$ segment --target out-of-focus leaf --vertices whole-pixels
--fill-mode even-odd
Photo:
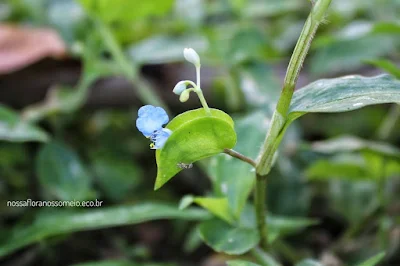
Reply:
[[[58,199],[65,200],[83,200],[88,199],[91,195],[91,178],[75,152],[63,144],[58,142],[50,142],[42,147],[37,157],[36,164],[36,172],[40,182],[41,186]]]
[[[4,239],[0,244],[0,258],[15,251],[20,248],[43,240],[53,236],[85,230],[89,230],[142,223],[147,221],[163,219],[203,220],[210,217],[206,212],[197,208],[191,208],[180,211],[177,207],[168,204],[154,203],[144,203],[133,206],[125,206],[102,208],[95,210],[69,212],[65,212],[59,209],[53,213],[47,214],[44,216],[38,216],[36,220],[30,226],[19,226],[12,230],[9,236]]]
[[[239,216],[245,204],[253,186],[255,179],[255,173],[253,167],[243,162],[237,161],[236,163],[234,158],[225,154],[221,154],[211,158],[209,163],[206,166],[207,172],[211,177],[213,182],[214,192],[217,196],[224,196],[228,198],[229,206],[237,218]],[[258,150],[253,148],[259,146],[260,146],[265,136],[269,122],[267,117],[261,112],[256,112],[246,117],[235,119],[236,131],[238,138],[238,142],[234,149],[246,156],[256,158]]]
[[[96,179],[99,184],[101,188],[105,193],[107,197],[116,201],[124,199],[127,195],[130,192],[141,182],[140,177],[142,173],[141,169],[134,162],[130,160],[126,160],[118,158],[114,158],[110,156],[95,156],[95,157],[92,163],[92,166],[96,176]]]
[[[385,252],[382,252],[361,263],[357,264],[357,266],[374,266],[378,264],[385,256]]]
[[[363,161],[356,160],[349,160],[351,161],[343,160],[338,161],[333,159],[330,160],[326,159],[321,159],[312,164],[311,166],[306,169],[306,176],[310,179],[317,180],[321,180],[335,178],[341,178],[343,179],[354,180],[371,179],[372,177],[368,172]],[[349,155],[344,158],[349,159]]]
[[[197,27],[202,26],[203,21],[205,18],[207,14],[206,13],[206,5],[205,1],[201,0],[176,0],[175,3],[175,12],[174,17],[179,19],[183,24],[185,24],[189,25],[193,27]],[[187,47],[191,47],[190,45]],[[190,10],[190,12],[187,11]]]
[[[228,205],[228,201],[227,198],[219,198],[205,197],[201,197],[185,196],[182,200],[180,205],[180,209],[183,209],[187,207],[192,203],[195,203],[206,209],[216,216],[227,222],[231,224],[233,223],[235,219]]]
[[[317,224],[318,220],[299,217],[279,216],[271,214],[268,214],[267,220],[268,228],[268,241],[272,242],[278,238],[284,236],[296,233],[304,229],[309,226]],[[251,205],[247,205],[243,212],[240,219],[240,227],[248,228],[252,228],[256,231],[256,219],[254,209]]]
[[[380,68],[388,73],[392,75],[398,79],[400,79],[400,68],[392,62],[388,60],[384,59],[377,59],[375,60],[366,60],[366,63],[373,65]]]
[[[230,266],[259,266],[261,265],[250,262],[241,260],[233,260],[231,261],[227,261],[227,265]]]
[[[342,152],[364,151],[366,150],[386,156],[396,158],[400,158],[400,149],[383,142],[371,141],[365,140],[352,136],[345,136],[347,135],[334,138],[329,140],[313,142],[311,147],[313,151],[326,154],[332,154]]]
[[[35,141],[44,142],[48,140],[48,135],[44,131],[32,124],[28,122],[21,119],[19,115],[10,109],[5,106],[0,104],[0,140],[12,142],[22,142]]]
[[[195,49],[198,53],[202,53],[207,49],[208,45],[206,39],[200,36],[184,36],[176,37],[160,35],[161,36],[153,36],[138,43],[136,43],[128,49],[128,53],[135,64],[156,64],[177,62],[185,60],[182,52],[184,48],[189,47]]]
[[[316,51],[310,62],[311,70],[314,74],[319,75],[326,73],[350,70],[362,66],[364,60],[372,59],[386,55],[395,50],[396,46],[400,44],[400,38],[394,34],[389,33],[376,29],[375,25],[368,22],[360,21],[356,21],[340,31],[335,36],[323,37],[316,40],[318,49]]]
[[[321,263],[315,260],[311,259],[306,259],[300,262],[295,264],[295,266],[324,266]]]
[[[375,210],[379,205],[377,197],[373,197],[378,194],[376,183],[375,181],[361,181],[355,182],[344,180],[332,180],[329,184],[329,197],[332,203],[333,209],[341,215],[345,217],[351,224],[356,224],[367,216]]]
[[[292,120],[306,113],[313,112],[343,112],[358,109],[365,106],[386,103],[400,103],[400,82],[389,75],[381,75],[375,77],[347,76],[339,78],[319,80],[308,85],[301,89],[295,91],[290,107],[289,120]]]
[[[211,115],[207,114],[203,108],[188,111],[176,117],[165,127],[172,131],[172,133],[166,142],[163,148],[156,151],[157,170],[157,176],[155,185],[155,189],[158,189],[179,172],[183,169],[178,166],[182,163],[189,164],[222,152],[226,149],[232,148],[236,143],[236,134],[234,130],[234,123],[229,115],[217,109],[210,109]]]
[[[280,90],[280,84],[272,68],[266,64],[258,63],[252,63],[240,68],[240,86],[247,101],[250,105],[259,106],[266,106],[270,109],[272,114],[279,96]]]
[[[183,244],[183,248],[186,253],[190,253],[196,250],[202,244],[202,240],[200,236],[199,228],[200,227],[196,226],[192,228],[189,233],[186,234],[186,236],[185,240]]]
[[[226,223],[221,220],[211,220],[200,223],[200,234],[202,238],[206,243],[208,245],[216,251],[218,252],[222,252],[233,255],[239,255],[244,253],[248,251],[255,246],[256,246],[259,240],[259,237],[256,229],[247,228],[241,227],[234,227]]]
[[[243,12],[244,16],[249,18],[262,17],[266,17],[275,16],[280,14],[289,12],[298,11],[299,8],[303,7],[303,3],[298,1],[292,0],[282,1],[278,0],[274,0],[266,2],[262,0],[254,0],[256,1],[251,1],[244,7]]]
[[[6,74],[18,70],[42,59],[48,57],[54,57],[58,58],[66,55],[66,49],[65,45],[56,32],[50,29],[42,29],[25,28],[17,26],[5,25],[0,25],[0,58],[2,58],[0,62],[0,74]]]
[[[172,0],[154,0],[150,1],[132,0],[116,0],[112,1],[106,0],[79,0],[79,1],[87,11],[97,16],[104,21],[108,23],[115,22],[126,23],[152,17],[161,16],[165,14],[172,8],[174,1]]]

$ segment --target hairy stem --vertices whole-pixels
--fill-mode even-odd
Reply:
[[[255,168],[256,166],[256,162],[250,158],[245,156],[238,152],[234,150],[230,149],[224,149],[224,153],[225,153],[233,157],[243,161],[249,164]]]
[[[258,157],[256,171],[257,177],[255,193],[255,207],[256,211],[258,228],[261,240],[261,244],[265,247],[267,242],[266,237],[268,230],[266,222],[266,203],[267,175],[271,170],[275,153],[278,148],[284,132],[288,123],[288,113],[291,101],[299,74],[300,70],[308,52],[313,38],[319,25],[324,19],[325,13],[330,4],[331,0],[319,0],[313,3],[313,8],[305,23],[290,60],[287,70],[282,91],[268,131],[265,140]]]

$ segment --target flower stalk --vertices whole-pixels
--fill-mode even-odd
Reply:
[[[257,214],[257,224],[259,232],[261,245],[264,249],[267,248],[268,242],[267,237],[268,233],[268,229],[266,221],[266,201],[267,175],[270,171],[273,165],[274,157],[284,133],[286,129],[290,104],[302,65],[308,52],[313,38],[319,26],[324,20],[325,14],[330,4],[331,0],[319,0],[313,2],[313,7],[305,23],[292,55],[288,66],[282,91],[275,111],[273,115],[270,127],[267,133],[266,138],[258,156],[256,170],[257,177],[256,180],[256,188],[254,193],[256,216]]]

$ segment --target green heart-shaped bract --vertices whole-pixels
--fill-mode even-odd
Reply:
[[[234,130],[234,124],[232,118],[224,112],[217,109],[211,109],[211,114],[206,113],[204,108],[188,111],[174,118],[166,127],[173,132],[165,144],[163,148],[156,151],[156,160],[158,168],[157,176],[155,186],[155,190],[162,186],[175,175],[182,170],[180,164],[190,164],[204,158],[223,152],[224,149],[229,149],[234,147],[236,143],[236,134]]]

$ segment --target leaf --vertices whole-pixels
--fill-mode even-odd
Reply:
[[[361,263],[357,264],[357,266],[374,266],[378,264],[385,256],[385,252],[380,252],[380,253]]]
[[[220,154],[210,159],[206,165],[207,173],[210,175],[213,182],[214,192],[217,196],[224,196],[228,198],[230,208],[236,217],[239,216],[251,192],[255,179],[255,175],[254,168],[246,163],[238,161],[230,156],[224,154]],[[248,116],[236,119],[235,120],[235,126],[238,138],[238,142],[234,149],[246,156],[256,158],[258,151],[253,148],[261,145],[265,137],[265,132],[267,132],[268,124],[268,120],[262,112],[257,112]]]
[[[400,103],[400,82],[389,75],[383,75],[372,77],[366,77],[354,75],[352,76],[347,76],[331,79],[325,79],[319,80],[308,85],[301,89],[295,91],[290,107],[289,120],[293,120],[306,113],[313,112],[343,112],[358,109],[365,106],[386,103]]]
[[[383,142],[374,141],[370,141],[359,138],[352,136],[342,136],[328,140],[313,142],[311,146],[311,150],[321,153],[328,154],[332,154],[342,152],[367,151],[369,151],[385,156],[397,158],[400,158],[400,149]]]
[[[185,60],[182,52],[184,48],[189,47],[194,48],[199,54],[205,51],[208,45],[207,40],[200,36],[184,36],[176,37],[160,35],[158,36],[153,36],[138,43],[136,43],[128,49],[128,53],[135,64],[156,64],[178,62]]]
[[[162,186],[175,175],[182,170],[178,165],[181,163],[189,164],[199,160],[222,152],[226,148],[232,148],[236,143],[236,134],[234,130],[234,124],[230,116],[219,110],[215,109],[211,109],[212,115],[208,115],[203,108],[186,112],[174,118],[166,127],[173,132],[165,144],[163,148],[156,151],[156,158],[158,169],[155,187],[156,190]]]
[[[88,199],[91,195],[91,178],[79,159],[77,154],[68,147],[61,143],[57,142],[52,142],[43,146],[39,152],[36,161],[36,172],[40,182],[41,186],[58,199],[65,200],[81,200]]]
[[[228,261],[227,264],[229,266],[259,266],[261,265],[250,262],[241,260],[230,260],[232,261]]]
[[[127,23],[139,20],[145,19],[156,16],[161,16],[165,14],[172,8],[174,1],[172,0],[154,0],[150,1],[132,0],[116,0],[112,1],[106,0],[78,0],[89,13],[94,14],[99,17],[104,21],[108,23],[117,22],[123,23]]]
[[[365,62],[367,63],[375,66],[382,69],[383,70],[392,75],[398,79],[400,79],[400,68],[392,62],[388,60],[384,59],[378,59],[374,60],[366,60]]]
[[[306,259],[300,262],[295,264],[295,266],[323,266],[320,262],[310,259]]]
[[[183,209],[189,206],[190,204],[195,203],[211,212],[211,213],[225,221],[231,224],[233,223],[235,219],[232,213],[229,208],[227,198],[219,198],[205,197],[201,197],[185,196],[182,200],[180,205],[180,209]]]
[[[332,160],[326,160],[322,159],[317,161],[307,168],[306,173],[307,177],[312,180],[316,180],[336,178],[342,178],[352,180],[372,179],[371,175],[369,175],[363,161],[362,164],[355,163],[351,161],[339,161],[339,162]]]
[[[133,206],[123,206],[103,208],[94,210],[66,212],[59,209],[49,214],[38,216],[33,223],[28,226],[23,225],[16,227],[11,231],[10,235],[0,242],[0,257],[4,256],[17,250],[25,246],[41,241],[50,237],[79,231],[99,229],[104,228],[142,223],[147,221],[163,219],[203,220],[210,218],[205,211],[196,208],[192,208],[181,211],[175,206],[169,204],[153,203],[143,203]]]
[[[138,165],[131,160],[124,159],[116,157],[112,157],[111,155],[102,156],[96,155],[92,162],[92,166],[96,175],[96,179],[98,183],[101,188],[105,193],[107,197],[115,201],[119,201],[123,199],[138,186],[141,182],[141,176],[142,172]]]
[[[32,124],[28,122],[21,119],[19,115],[4,105],[0,104],[0,140],[12,142],[22,142],[35,141],[44,142],[48,140],[48,135],[44,131]]]
[[[216,251],[219,252],[223,252],[232,255],[239,255],[245,253],[257,245],[259,241],[257,230],[255,229],[240,227],[234,227],[220,220],[209,220],[211,221],[206,221],[200,224],[200,234],[202,238],[206,243],[208,245]]]

